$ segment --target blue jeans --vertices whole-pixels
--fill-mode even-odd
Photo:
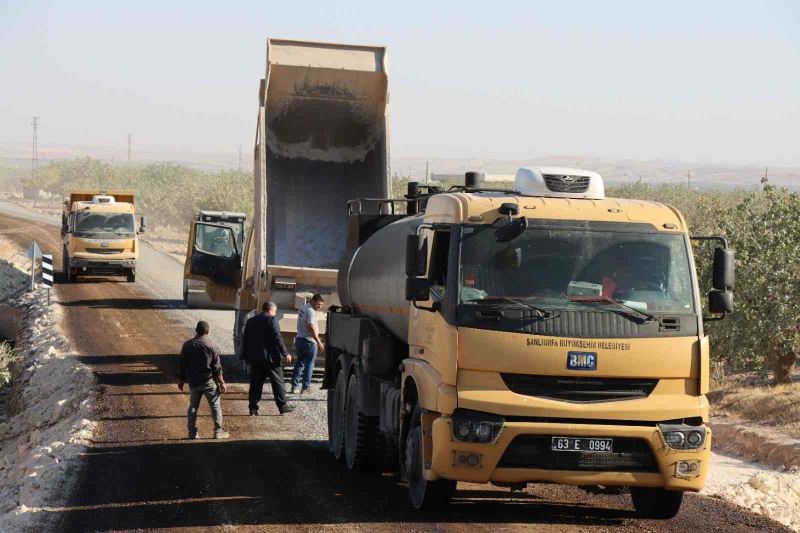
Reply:
[[[292,374],[291,385],[293,389],[297,387],[300,382],[301,375],[302,373],[302,388],[306,389],[310,386],[315,362],[318,350],[317,342],[299,337],[295,339],[296,359]]]

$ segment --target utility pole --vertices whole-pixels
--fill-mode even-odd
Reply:
[[[32,119],[32,158],[31,175],[32,181],[35,177],[35,174],[38,167],[38,124],[39,117],[35,116]]]
[[[691,169],[689,169],[687,173],[688,187],[689,190],[691,190]]]
[[[429,181],[429,163],[430,162],[426,161],[425,180],[425,181],[427,185]]]
[[[238,170],[241,171],[242,169],[242,147],[243,146],[239,145],[238,150]]]
[[[132,137],[132,133],[128,133],[127,138],[127,143],[128,147],[127,158],[128,163],[130,163],[132,159],[132,152],[131,145]]]
[[[35,115],[32,119],[32,149],[31,172],[31,184],[36,190],[34,197],[34,206],[35,208],[39,196],[38,187],[35,180],[38,167],[38,124],[39,117]]]

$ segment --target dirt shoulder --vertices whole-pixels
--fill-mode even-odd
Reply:
[[[744,378],[732,380],[727,384],[713,391],[708,395],[714,415],[734,421],[768,427],[800,440],[800,375],[798,380],[792,383],[774,386],[766,384],[748,384]]]

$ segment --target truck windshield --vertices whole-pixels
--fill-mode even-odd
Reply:
[[[133,235],[135,231],[133,214],[127,213],[107,213],[85,212],[77,212],[74,232],[76,236],[129,236]]]
[[[510,242],[498,243],[495,239],[493,226],[462,226],[459,298],[462,305],[489,303],[501,305],[509,299],[530,303],[544,309],[586,309],[587,305],[612,311],[619,307],[614,301],[650,314],[663,312],[689,314],[694,312],[693,285],[685,235],[653,232],[634,232],[606,230],[606,223],[603,230],[535,227],[525,230],[523,234]]]

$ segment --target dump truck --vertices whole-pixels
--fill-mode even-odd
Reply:
[[[62,270],[65,282],[71,282],[84,275],[117,275],[126,276],[128,282],[134,282],[139,254],[138,235],[144,232],[146,227],[145,217],[141,217],[138,231],[135,223],[134,192],[125,190],[112,190],[88,189],[71,191],[63,206],[61,232],[63,245]]]
[[[219,309],[234,309],[236,297],[241,281],[241,259],[237,262],[229,260],[234,257],[241,258],[245,239],[246,214],[239,212],[200,211],[191,223],[187,243],[187,250],[184,265],[183,294],[184,303],[188,307]]]
[[[445,191],[412,183],[405,198],[396,200],[355,199],[348,204],[347,253],[338,274],[339,306],[328,310],[324,386],[327,390],[329,449],[351,469],[394,469],[407,484],[410,502],[417,509],[446,504],[459,481],[523,488],[527,483],[557,483],[584,486],[629,487],[635,509],[642,517],[669,518],[678,513],[684,492],[701,490],[709,468],[711,432],[708,426],[709,342],[703,323],[732,313],[733,253],[721,237],[690,237],[684,217],[674,208],[654,202],[606,198],[600,174],[571,168],[523,168],[517,172],[513,190],[485,190],[477,173],[467,173],[464,185]],[[713,252],[713,284],[705,317],[694,262],[692,240],[718,242]]]
[[[327,304],[339,304],[336,289],[338,265],[345,251],[346,224],[341,215],[349,198],[388,198],[391,185],[388,146],[388,63],[385,47],[312,42],[269,38],[267,42],[267,58],[265,76],[259,84],[254,154],[254,215],[244,249],[230,257],[215,257],[214,272],[209,271],[205,291],[212,297],[205,305],[215,305],[236,290],[234,340],[237,350],[245,322],[268,299],[277,303],[279,323],[287,341],[292,342],[296,329],[297,309],[315,293],[324,294]],[[196,221],[197,231],[217,231],[214,222]]]

